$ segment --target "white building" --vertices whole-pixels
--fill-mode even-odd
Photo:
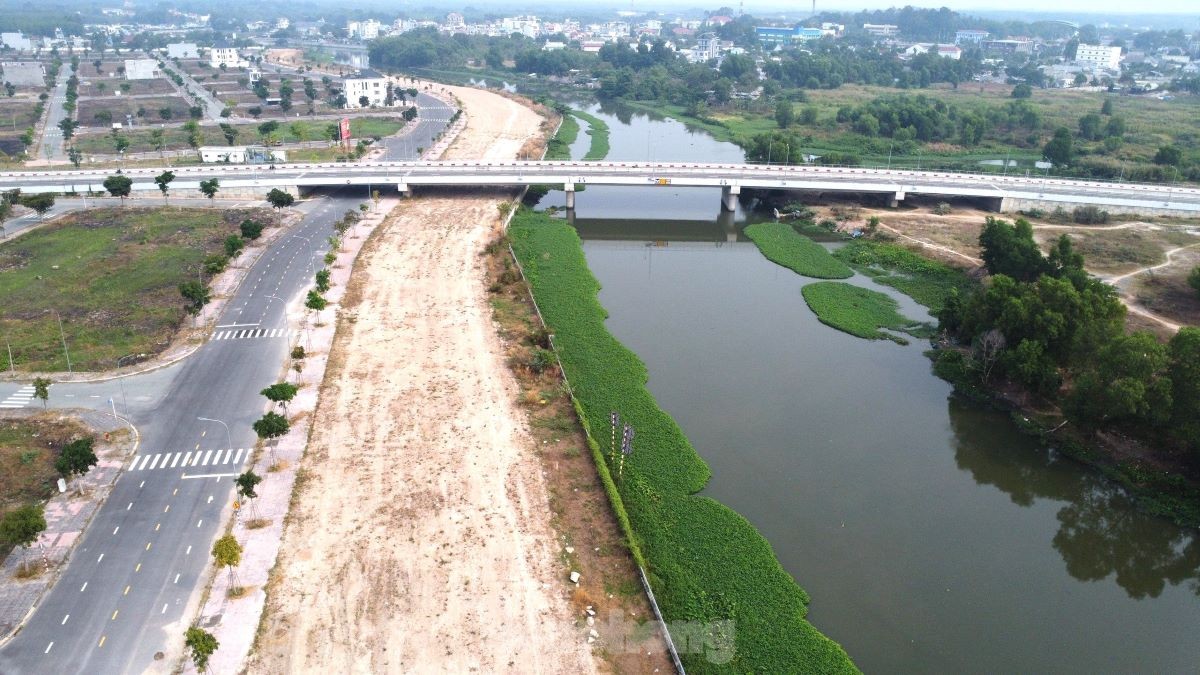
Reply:
[[[378,38],[382,27],[381,23],[374,19],[370,19],[363,21],[347,21],[346,31],[348,36],[358,38],[362,40],[373,40]]]
[[[956,45],[971,44],[977,45],[991,36],[989,32],[984,30],[968,29],[964,29],[956,31],[955,42]]]
[[[157,60],[152,59],[128,59],[124,61],[126,80],[140,80],[155,79],[161,76]]]
[[[202,146],[198,149],[202,163],[222,163],[243,164],[249,161],[254,163],[267,162],[279,162],[286,161],[286,153],[281,150],[251,146]]]
[[[3,62],[0,67],[3,71],[2,81],[18,86],[29,86],[42,87],[46,86],[45,77],[45,69],[43,64],[39,62]]]
[[[555,51],[565,49],[566,43],[559,41],[552,41],[548,40],[543,44],[542,49],[544,51]]]
[[[898,26],[889,24],[874,24],[864,23],[862,27],[864,31],[874,36],[881,37],[893,37],[899,34],[899,30]]]
[[[359,108],[364,107],[360,99],[365,96],[369,106],[384,106],[386,101],[388,80],[376,71],[369,69],[360,70],[355,76],[345,78],[343,91],[348,108]]]
[[[0,34],[0,46],[20,51],[31,51],[33,48],[32,41],[19,32],[5,32]]]
[[[228,43],[217,43],[210,48],[209,55],[209,59],[210,65],[214,68],[219,68],[223,65],[229,68],[240,68],[245,67],[249,64],[240,55],[237,48]]]
[[[194,59],[199,58],[199,51],[196,43],[171,43],[166,46],[168,58],[175,59]]]
[[[1080,65],[1085,65],[1108,70],[1118,70],[1121,56],[1121,48],[1108,46],[1079,44],[1076,51],[1075,62]]]

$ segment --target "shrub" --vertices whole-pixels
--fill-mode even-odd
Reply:
[[[797,233],[791,225],[784,223],[759,223],[747,227],[745,231],[769,260],[805,276],[826,279],[838,279],[851,277],[853,273],[848,267],[836,259],[821,245]]]
[[[1103,224],[1109,222],[1109,213],[1093,205],[1075,207],[1071,217],[1075,223],[1084,224]]]
[[[950,204],[945,202],[939,202],[931,211],[936,215],[942,216],[952,214],[952,208]]]
[[[247,219],[242,221],[239,227],[241,235],[245,240],[254,240],[260,237],[264,228],[263,224],[253,220]]]
[[[290,356],[293,359],[301,359],[305,358],[306,354],[304,347],[300,345],[296,345],[291,349]]]

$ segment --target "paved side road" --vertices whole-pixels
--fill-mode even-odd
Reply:
[[[256,439],[250,425],[267,408],[259,390],[281,378],[291,335],[277,332],[273,337],[212,340],[183,362],[162,370],[103,383],[54,385],[51,390],[50,406],[81,405],[108,410],[111,395],[118,410],[136,424],[142,437],[139,452],[113,486],[113,492],[81,539],[65,571],[22,630],[0,650],[0,673],[123,673],[166,672],[172,664],[155,656],[179,647],[195,591],[202,586],[212,542],[218,533],[222,512],[232,502],[232,478],[245,468]],[[259,258],[218,319],[216,330],[285,330],[285,304],[307,289],[326,249],[333,220],[364,201],[362,195],[333,194],[304,202],[305,217]],[[0,398],[16,391],[20,385],[7,385]],[[201,416],[226,423],[202,421]]]

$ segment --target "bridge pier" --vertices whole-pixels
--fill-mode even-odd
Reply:
[[[413,195],[413,191],[411,187],[405,183],[398,183],[397,188],[398,192],[405,198],[411,198]]]
[[[564,189],[566,196],[566,207],[569,211],[573,211],[575,208],[575,188],[574,183],[564,183]]]
[[[888,203],[888,208],[898,208],[899,202],[904,200],[905,196],[905,192],[901,191],[896,191],[894,195],[889,198]]]
[[[728,185],[722,187],[722,194],[721,199],[723,208],[728,211],[735,211],[737,206],[737,197],[740,193],[740,185]]]

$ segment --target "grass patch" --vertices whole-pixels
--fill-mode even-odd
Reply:
[[[805,620],[809,597],[780,565],[766,539],[742,516],[710,498],[697,496],[711,474],[674,420],[659,407],[646,388],[647,372],[644,364],[609,333],[604,324],[607,314],[596,298],[599,285],[588,269],[577,233],[568,225],[542,214],[521,210],[509,227],[513,246],[554,336],[567,374],[579,399],[579,419],[591,433],[590,445],[602,479],[610,475],[604,459],[608,452],[593,439],[608,437],[608,412],[616,411],[637,430],[633,453],[625,463],[622,481],[606,482],[615,513],[634,534],[630,546],[636,558],[645,564],[667,621],[735,621],[735,649],[728,663],[714,663],[703,654],[684,654],[684,662],[690,672],[856,672],[846,652]]]
[[[15,363],[26,371],[67,371],[58,321],[60,315],[74,370],[95,370],[115,367],[117,359],[125,355],[158,353],[169,344],[185,315],[178,287],[181,282],[195,279],[204,257],[222,250],[223,238],[237,231],[237,223],[250,216],[262,220],[264,215],[251,210],[224,210],[192,208],[102,208],[69,215],[0,246],[0,330],[10,339]]]
[[[610,132],[607,123],[591,114],[581,111],[571,111],[573,115],[588,122],[589,128],[586,132],[590,139],[589,149],[583,157],[583,161],[598,161],[606,158],[610,150],[609,136]]]
[[[0,420],[0,493],[0,515],[19,507],[42,502],[54,494],[59,473],[53,467],[62,447],[74,440],[90,435],[89,430],[77,421],[54,414],[47,413],[24,418]],[[4,559],[10,548],[0,542],[0,560]]]
[[[570,114],[564,114],[558,131],[548,144],[544,159],[556,161],[566,161],[571,159],[570,148],[577,138],[580,128],[576,119]]]
[[[335,122],[323,120],[276,120],[279,125],[272,138],[281,143],[291,143],[326,140],[330,139],[328,127]],[[390,136],[403,128],[405,124],[401,118],[379,117],[361,117],[351,119],[351,137],[356,139]],[[116,154],[115,143],[111,133],[93,133],[81,134],[74,139],[74,147],[87,154]],[[120,134],[131,142],[128,152],[153,152],[151,129],[146,127],[121,130]],[[189,147],[189,133],[180,126],[163,129],[163,150],[177,150]],[[251,124],[231,124],[237,132],[234,145],[260,144],[264,140],[257,130],[260,123]],[[201,126],[202,145],[221,146],[230,145],[219,126]],[[289,161],[297,150],[288,150]]]
[[[805,276],[822,279],[844,279],[853,275],[853,271],[845,264],[837,259],[819,244],[800,234],[788,223],[769,222],[754,224],[746,228],[745,233],[769,260]]]
[[[886,329],[906,333],[915,337],[930,337],[933,328],[928,324],[908,319],[898,312],[896,300],[882,293],[840,282],[817,282],[802,287],[802,294],[806,302],[822,323],[855,336],[867,339],[889,339],[901,344],[908,344],[906,339],[879,329]]]
[[[835,257],[879,283],[895,288],[934,312],[940,310],[948,299],[956,290],[961,294],[967,293],[976,284],[963,271],[936,261],[930,260],[896,244],[860,240],[845,245],[832,253]]]

